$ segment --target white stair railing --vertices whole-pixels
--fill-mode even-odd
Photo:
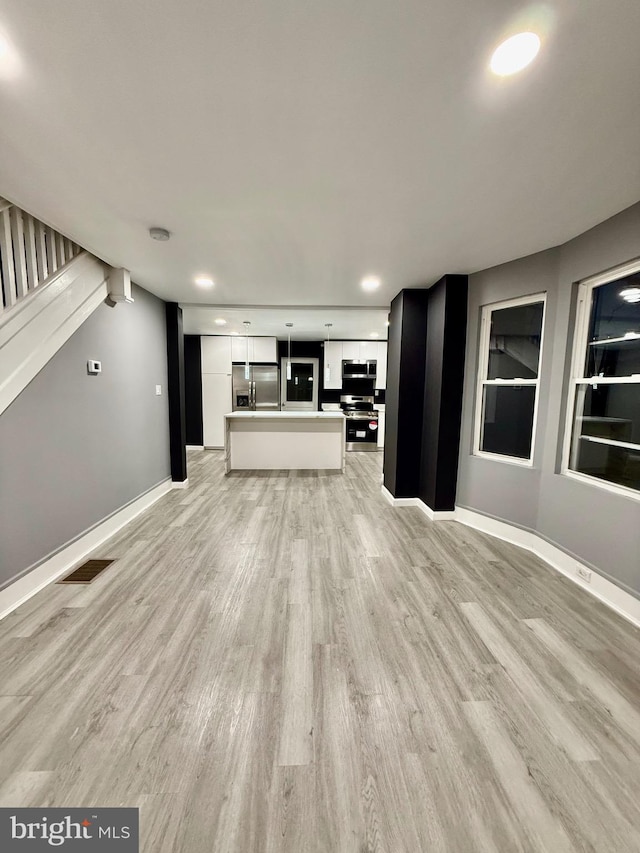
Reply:
[[[82,252],[81,248],[71,240],[0,197],[0,315],[42,284],[69,261]]]

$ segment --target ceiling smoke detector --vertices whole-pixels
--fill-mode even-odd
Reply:
[[[164,242],[170,240],[170,232],[166,229],[159,227],[151,227],[149,230],[149,234],[151,238],[157,241]]]

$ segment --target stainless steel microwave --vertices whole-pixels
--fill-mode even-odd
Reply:
[[[375,380],[376,376],[377,363],[376,360],[342,360],[342,379],[357,379],[366,378]]]

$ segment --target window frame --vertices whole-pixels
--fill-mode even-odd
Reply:
[[[597,288],[633,274],[640,272],[640,257],[599,274],[589,277],[578,282],[575,327],[571,363],[566,402],[566,415],[561,470],[561,474],[575,480],[640,502],[640,490],[617,484],[570,468],[573,433],[575,418],[577,390],[579,385],[608,384],[615,385],[636,384],[640,385],[640,374],[633,374],[629,377],[585,377],[586,370],[589,327],[593,291]]]
[[[513,464],[522,467],[532,468],[534,463],[539,401],[539,390],[544,347],[547,293],[543,292],[487,304],[481,307],[481,314],[476,385],[476,395],[473,446],[473,455],[481,458]],[[487,379],[490,349],[491,317],[494,311],[534,304],[543,304],[539,358],[537,375],[536,379]],[[530,454],[528,458],[518,457],[481,450],[483,419],[484,388],[491,385],[500,387],[531,386],[535,387],[535,393]]]

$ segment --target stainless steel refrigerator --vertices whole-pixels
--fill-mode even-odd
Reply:
[[[233,411],[280,411],[280,394],[279,369],[277,365],[250,365],[248,369],[248,378],[246,378],[246,370],[245,365],[234,365],[232,369],[232,391]]]

